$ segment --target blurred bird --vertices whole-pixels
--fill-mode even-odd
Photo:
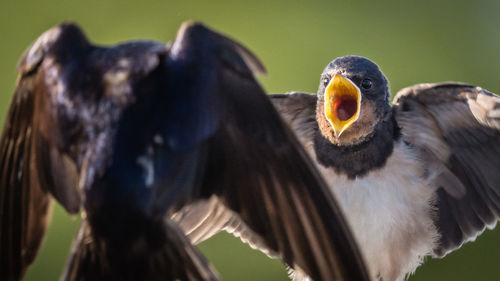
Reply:
[[[387,79],[376,64],[366,58],[354,56],[336,58],[323,70],[317,95],[296,92],[282,95],[272,95],[272,102],[294,131],[329,184],[331,192],[336,196],[359,245],[373,279],[387,281],[402,280],[418,266],[426,255],[441,257],[458,248],[465,242],[474,240],[486,227],[494,227],[500,215],[500,98],[481,88],[458,83],[421,84],[403,89],[396,96],[391,107]]]
[[[147,41],[130,42],[111,47],[100,47],[90,44],[79,28],[72,23],[64,23],[44,33],[26,52],[19,66],[20,77],[6,121],[0,144],[0,280],[20,280],[33,260],[43,239],[52,196],[70,213],[76,214],[83,205],[83,221],[61,280],[219,280],[218,276],[169,217],[184,210],[195,210],[198,203],[209,202],[227,210],[264,248],[283,259],[288,265],[317,280],[369,280],[355,243],[331,193],[298,141],[284,123],[252,74],[265,72],[263,66],[253,54],[241,45],[196,23],[183,24],[174,41],[168,45]],[[179,220],[185,225],[194,221]]]

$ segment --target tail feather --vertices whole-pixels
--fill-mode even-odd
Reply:
[[[94,235],[87,221],[83,222],[72,248],[67,266],[60,281],[130,281],[134,280],[163,281],[183,280],[188,281],[220,281],[219,276],[198,250],[191,244],[174,223],[169,220],[163,226],[165,238],[159,247],[150,246],[146,239],[140,239],[126,248],[117,249],[107,241]]]

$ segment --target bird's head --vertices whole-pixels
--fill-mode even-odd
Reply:
[[[321,133],[334,144],[341,145],[354,145],[360,143],[373,134],[376,125],[390,110],[389,100],[390,96],[387,79],[376,64],[365,58],[357,56],[345,56],[337,58],[327,65],[321,76],[318,92],[317,118]]]

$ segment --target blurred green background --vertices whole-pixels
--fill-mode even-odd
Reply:
[[[65,19],[79,22],[92,41],[101,44],[110,44],[138,38],[159,40],[165,42],[172,39],[181,22],[188,19],[200,20],[216,29],[237,39],[256,53],[267,66],[269,74],[261,80],[267,91],[275,93],[293,90],[315,92],[319,81],[319,75],[326,64],[335,57],[350,54],[366,56],[378,63],[391,82],[392,93],[405,86],[417,83],[456,80],[482,86],[494,92],[500,93],[500,16],[500,1],[418,1],[406,2],[393,0],[361,2],[349,1],[340,2],[332,1],[211,1],[195,0],[173,1],[106,1],[98,0],[76,1],[36,1],[32,0],[12,1],[2,0],[0,6],[0,125],[3,122],[16,81],[15,66],[24,49],[44,31]],[[486,232],[474,243],[467,244],[460,250],[441,260],[429,260],[408,280],[412,281],[427,280],[499,280],[500,250],[500,230]],[[284,268],[279,261],[272,261],[226,234],[221,234],[199,246],[226,280],[287,280]],[[38,259],[29,272],[26,280],[57,280],[64,264],[70,244],[80,220],[68,216],[56,206],[52,224]]]

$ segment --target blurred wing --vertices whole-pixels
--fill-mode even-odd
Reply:
[[[271,257],[277,257],[277,254],[266,248],[265,243],[259,236],[252,232],[240,218],[231,211],[221,204],[217,197],[212,197],[207,200],[200,200],[177,212],[171,217],[178,222],[186,234],[194,244],[198,244],[223,230],[232,233],[254,248],[259,249]],[[312,145],[311,141],[316,122],[315,113],[317,99],[316,95],[297,92],[292,92],[285,94],[275,94],[269,95],[274,106],[281,116],[296,134],[303,145]]]
[[[271,257],[277,257],[277,253],[266,247],[265,243],[260,236],[256,235],[237,215],[223,205],[218,198],[213,196],[207,200],[199,200],[182,209],[174,214],[172,218],[177,221],[186,234],[194,244],[198,244],[223,230],[233,234],[241,239],[252,247],[260,250]],[[315,115],[315,111],[317,98],[316,95],[295,92],[284,94],[275,94],[269,95],[274,106],[281,116],[296,134],[302,144],[307,145],[312,138],[316,122]]]
[[[58,199],[69,212],[74,213],[78,212],[80,199],[78,194],[75,190],[76,184],[76,170],[74,165],[65,155],[61,153],[46,139],[40,133],[42,124],[47,118],[36,109],[36,105],[44,103],[43,99],[47,96],[42,92],[45,88],[44,81],[39,78],[39,72],[48,71],[40,66],[46,52],[54,44],[61,41],[61,34],[76,32],[67,26],[62,25],[43,34],[26,52],[19,66],[20,78],[4,126],[0,144],[0,280],[18,280],[22,278],[27,267],[33,262],[43,238],[49,217],[50,198],[49,191]]]
[[[26,267],[33,261],[43,237],[49,213],[50,199],[46,191],[41,186],[35,170],[34,159],[32,152],[34,150],[32,124],[33,104],[33,99],[28,88],[33,84],[33,79],[25,79],[20,81],[7,117],[0,145],[0,223],[1,227],[0,236],[0,280],[20,280],[24,274]]]
[[[189,102],[202,104],[204,109],[212,109],[203,117],[184,128],[194,133],[188,141],[197,140],[202,144],[197,147],[198,158],[205,164],[197,169],[200,177],[200,196],[207,198],[215,194],[216,199],[210,198],[206,205],[195,205],[201,212],[183,209],[180,216],[187,213],[196,214],[200,220],[192,219],[190,223],[184,223],[183,227],[189,232],[201,234],[194,241],[223,227],[235,230],[245,240],[273,255],[279,255],[290,267],[299,268],[315,280],[368,280],[361,257],[339,208],[324,182],[296,138],[282,120],[247,66],[247,59],[258,60],[239,44],[236,48],[232,41],[199,25],[192,24],[183,27],[172,46],[171,57],[173,66],[189,68],[190,80],[202,85]],[[190,97],[190,90],[182,90],[184,97]],[[226,210],[217,208],[217,201],[221,202]],[[185,58],[200,58],[196,62]],[[261,65],[256,60],[252,65]]]
[[[473,240],[488,227],[493,228],[500,216],[500,97],[478,87],[455,83],[444,83],[442,84],[421,84],[401,90],[394,99],[396,117],[406,141],[414,145],[427,167],[427,175],[438,188],[436,205],[438,212],[435,222],[441,237],[435,251],[436,256],[442,256],[459,247],[465,242]]]

